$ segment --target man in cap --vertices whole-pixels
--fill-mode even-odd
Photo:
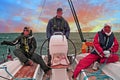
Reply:
[[[56,32],[62,32],[64,36],[65,34],[66,38],[69,38],[70,30],[70,28],[68,23],[62,16],[63,12],[62,8],[58,8],[56,14],[57,12],[57,15],[51,19],[49,20],[46,30],[46,34],[48,39],[49,40],[51,36]],[[51,58],[48,52],[48,64],[50,67],[50,60]],[[49,42],[48,40],[48,44],[49,44]]]
[[[94,48],[91,52],[91,53],[81,60],[80,60],[75,69],[73,75],[74,80],[76,80],[76,79],[78,75],[81,71],[81,70],[86,68],[90,66],[93,62],[98,61],[100,62],[98,63],[104,63],[106,60],[107,58],[107,63],[111,63],[115,62],[119,60],[119,58],[118,54],[116,54],[119,48],[119,46],[118,42],[116,38],[111,30],[111,25],[109,24],[105,24],[103,29],[96,34],[94,38],[93,44]]]
[[[15,49],[13,52],[16,57],[18,57],[21,62],[28,66],[32,66],[33,65],[33,61],[36,63],[40,64],[41,67],[46,74],[49,74],[51,69],[51,68],[48,67],[43,60],[42,57],[35,53],[34,53],[37,46],[36,43],[36,41],[33,35],[32,34],[32,29],[31,31],[30,27],[24,27],[23,31],[20,36],[15,39],[14,41],[5,41],[1,42],[1,45],[8,45],[13,46],[17,44],[21,45],[18,47],[20,48]]]
[[[46,31],[47,35],[47,38],[50,39],[50,38],[53,34],[55,32],[62,32],[68,39],[70,32],[70,28],[68,23],[62,16],[63,12],[62,8],[58,8],[56,13],[58,14],[56,16],[49,20]]]

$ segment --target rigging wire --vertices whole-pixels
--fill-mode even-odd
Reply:
[[[39,17],[41,17],[43,10],[45,6],[46,0],[43,0],[43,5],[42,3],[41,11]]]
[[[41,16],[46,3],[46,0],[43,0],[43,2],[40,13],[38,17],[38,22],[37,20],[38,23],[36,24],[36,28],[39,23],[39,20]]]

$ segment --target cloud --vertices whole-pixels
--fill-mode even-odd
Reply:
[[[36,0],[32,1],[28,0],[21,1],[23,0],[1,0],[0,3],[0,11],[1,13],[0,18],[0,22],[1,32],[20,32],[24,26],[31,26],[34,32],[44,32],[46,31],[46,27],[49,20],[50,19],[55,16],[56,16],[56,11],[58,7],[62,7],[64,12],[63,16],[69,23],[72,32],[77,31],[77,28],[69,6],[67,1],[61,0],[60,1],[56,0],[49,0],[45,2],[45,0]],[[120,1],[118,0],[81,0],[82,1],[77,0],[73,0],[73,2],[78,18],[82,31],[89,32],[93,32],[98,31],[99,28],[100,30],[100,26],[104,24],[104,23],[108,21],[112,23],[113,24],[120,24],[120,18],[119,20],[120,12]],[[117,29],[113,28],[113,30],[118,31],[120,31],[120,30],[118,27]]]

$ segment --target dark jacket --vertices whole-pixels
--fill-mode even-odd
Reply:
[[[55,18],[53,18],[50,20],[49,20],[46,31],[47,35],[47,38],[50,38],[53,34],[55,32],[62,32],[65,36],[66,34],[67,39],[69,36],[70,32],[70,28],[68,23],[65,19],[61,17],[62,18],[53,17]]]
[[[22,32],[22,34],[14,40],[12,41],[4,41],[0,44],[3,44],[13,46],[17,44],[21,45],[20,46],[19,48],[26,52],[25,48],[26,44],[25,45],[25,40],[26,38],[26,42],[28,47],[28,52],[31,54],[33,54],[36,48],[37,47],[35,38],[31,35],[30,35],[27,37],[24,36]]]
[[[97,54],[102,57],[104,56],[104,55],[103,51],[106,50],[108,50],[112,53],[116,53],[118,51],[119,45],[117,40],[113,33],[112,32],[110,36],[108,36],[106,35],[103,30],[99,32],[95,35],[93,43],[94,47],[94,48],[91,52],[91,53],[96,54]]]

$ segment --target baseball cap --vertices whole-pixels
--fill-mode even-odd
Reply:
[[[62,8],[57,8],[57,11],[62,11]]]

